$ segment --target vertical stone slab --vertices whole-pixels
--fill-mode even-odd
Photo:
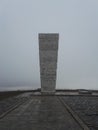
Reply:
[[[40,65],[40,71],[41,87],[41,92],[47,94],[51,94],[55,92],[56,84],[56,78],[57,62],[58,50],[58,46],[59,34],[39,34],[39,49]]]

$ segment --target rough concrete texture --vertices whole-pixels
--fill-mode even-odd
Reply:
[[[35,94],[30,92],[31,93],[20,94],[22,95],[17,96],[7,99],[0,101],[0,130],[15,130],[19,129],[30,130],[75,130],[82,130],[80,129],[87,130],[98,130],[98,94],[96,95],[76,95],[72,93],[71,94],[73,95],[69,95],[67,94],[66,96],[62,95],[56,96],[52,96],[48,95],[48,96],[43,95],[39,95],[39,96]],[[12,108],[15,107],[15,109]]]
[[[41,92],[44,93],[48,93],[46,94],[50,93],[50,94],[55,92],[56,82],[56,78],[57,62],[58,46],[59,34],[39,34],[39,49],[40,65],[40,70],[41,86]]]
[[[71,108],[72,108],[75,113],[82,119],[89,128],[91,130],[98,130],[98,95],[94,96],[90,95],[83,95],[79,96],[79,95],[77,96],[62,96],[62,100]]]
[[[76,121],[62,104],[58,98],[54,96],[32,96],[28,101],[24,103],[14,110],[0,120],[0,130],[83,130],[82,126],[79,125],[77,121]]]

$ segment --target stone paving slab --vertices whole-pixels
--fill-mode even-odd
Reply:
[[[11,97],[0,101],[0,118],[8,111],[12,108],[23,102],[24,102],[29,99],[31,98],[29,97],[33,94],[30,92],[25,92],[27,93],[19,94],[21,95]]]
[[[32,96],[32,99],[30,98],[31,99],[27,102],[26,102],[13,111],[7,115],[2,119],[0,121],[0,130],[83,130],[83,128],[78,124],[67,110],[62,104],[59,99],[55,96]]]
[[[86,96],[62,96],[62,100],[78,115],[86,124],[90,129],[91,130],[98,130],[98,96],[88,96],[84,95]]]

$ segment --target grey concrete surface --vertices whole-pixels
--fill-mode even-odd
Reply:
[[[82,96],[76,95],[78,96],[62,96],[62,100],[71,108],[72,108],[72,109],[85,123],[89,128],[91,130],[98,130],[98,95],[94,96],[95,95],[80,95]]]
[[[56,82],[56,78],[57,62],[58,50],[58,46],[59,34],[39,34],[39,49],[40,65],[40,71],[41,87],[41,91],[43,94],[46,93],[48,94],[53,93],[55,92]]]
[[[83,130],[83,129],[76,121],[62,104],[58,98],[59,97],[53,96],[32,96],[28,101],[21,105],[17,108],[11,112],[3,118],[0,121],[0,130]]]
[[[8,111],[16,106],[21,104],[26,101],[29,100],[32,94],[32,92],[30,92],[26,93],[28,92],[21,94],[17,96],[11,97],[0,101],[0,117],[1,119],[3,115],[4,116]]]

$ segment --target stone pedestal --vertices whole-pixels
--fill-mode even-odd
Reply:
[[[41,90],[42,94],[51,94],[55,93],[56,83],[56,77],[57,63],[58,47],[59,34],[39,34],[39,49],[40,65],[40,72],[41,86]]]

